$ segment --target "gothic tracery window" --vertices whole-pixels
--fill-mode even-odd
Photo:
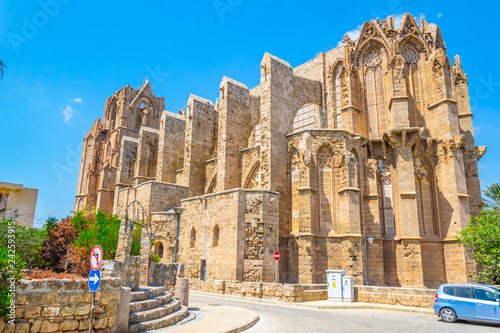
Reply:
[[[421,127],[425,127],[424,123],[420,82],[418,62],[418,54],[410,45],[406,45],[403,49],[401,53],[405,61],[403,76],[405,77],[407,94],[409,99],[409,118],[410,126]]]
[[[320,199],[320,210],[321,226],[327,227],[330,226],[333,230],[333,224],[332,207],[333,203],[332,198],[332,153],[329,147],[322,147],[318,152],[319,179]]]
[[[382,54],[377,50],[372,50],[365,58],[364,62],[365,68],[365,76],[367,99],[367,105],[369,129],[369,136],[372,138],[380,137],[387,128],[387,119],[384,93],[382,62]]]
[[[378,182],[379,204],[380,216],[382,231],[383,234],[394,235],[395,233],[395,223],[393,211],[393,198],[392,193],[391,174],[389,166],[382,160],[378,160],[377,165]]]
[[[298,189],[300,186],[301,171],[300,168],[300,158],[299,154],[296,150],[292,153],[291,160],[291,179],[292,201],[292,223],[291,227],[292,231],[299,232],[299,201],[298,197],[299,197]]]
[[[334,87],[335,91],[334,95],[335,101],[335,116],[336,126],[337,130],[342,128],[341,124],[342,120],[341,115],[341,87],[340,70],[342,67],[342,65],[339,65],[336,70],[335,72],[334,81]]]
[[[253,169],[245,184],[245,189],[258,189],[260,188],[261,178],[261,172],[260,163],[258,163]]]
[[[418,216],[420,235],[429,234],[437,234],[435,204],[436,206],[432,184],[431,171],[429,166],[425,162],[423,158],[419,157],[414,160],[414,168],[416,191]]]

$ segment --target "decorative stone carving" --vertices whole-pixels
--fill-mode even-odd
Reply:
[[[365,58],[364,62],[366,66],[371,68],[376,66],[380,64],[382,59],[380,52],[376,50],[372,50]]]
[[[405,61],[410,64],[415,63],[418,59],[418,54],[410,45],[406,44],[401,53]]]

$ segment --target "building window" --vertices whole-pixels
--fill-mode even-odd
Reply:
[[[196,239],[196,231],[194,227],[192,227],[190,235],[190,246],[192,249],[195,245]]]
[[[213,232],[213,242],[212,246],[214,247],[218,247],[219,245],[219,226],[217,225],[215,225]]]
[[[423,158],[421,157],[415,159],[414,164],[414,168],[416,191],[418,216],[420,235],[429,234],[437,234],[436,211],[435,207],[436,207],[433,188],[432,184],[431,169]]]
[[[260,189],[261,179],[261,171],[260,164],[258,161],[257,164],[253,167],[252,171],[245,184],[244,188],[247,189]]]
[[[163,259],[164,247],[162,243],[163,242],[157,242],[156,245],[156,254],[162,259]]]
[[[403,48],[402,55],[405,60],[405,65],[403,74],[406,82],[406,87],[409,105],[409,119],[411,127],[423,127],[425,126],[424,122],[421,93],[421,88],[418,67],[418,53],[409,45],[407,45]]]
[[[391,175],[389,166],[382,160],[378,160],[377,164],[378,174],[378,183],[379,205],[380,216],[382,232],[384,234],[391,235],[395,235],[395,223],[393,211],[393,199],[392,192]]]
[[[365,77],[367,97],[368,122],[369,124],[369,134],[370,138],[374,138],[381,137],[384,132],[387,128],[387,122],[385,102],[382,63],[382,57],[379,51],[373,49],[366,57],[364,62],[365,68]]]
[[[336,70],[335,72],[334,83],[335,95],[334,93],[335,103],[335,112],[336,126],[337,130],[342,128],[341,124],[342,120],[341,113],[341,89],[340,70],[342,66],[343,65],[339,65]]]
[[[319,115],[320,107],[319,105],[312,103],[304,105],[301,109],[300,108],[297,112],[293,122],[293,131],[308,129],[313,129],[315,121],[315,112]]]
[[[332,197],[333,199],[332,190],[332,152],[328,147],[324,147],[319,150],[318,155],[319,176],[320,202],[320,211],[321,227],[324,228],[330,227],[333,231],[333,216],[332,214],[333,210],[332,208],[333,204]]]

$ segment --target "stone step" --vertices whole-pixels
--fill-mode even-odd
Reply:
[[[172,294],[170,293],[164,293],[164,294],[154,297],[139,301],[131,302],[130,301],[129,308],[129,313],[136,312],[147,310],[155,308],[167,303],[171,302],[172,298]]]
[[[174,312],[178,310],[180,306],[179,300],[175,299],[167,304],[161,305],[155,308],[147,310],[134,312],[129,314],[129,324],[131,324],[149,321],[159,318]]]
[[[128,333],[135,333],[148,331],[162,328],[173,325],[184,318],[188,315],[188,308],[181,306],[178,310],[162,317],[148,321],[138,323],[130,324],[128,328]]]
[[[156,297],[165,293],[166,288],[164,287],[140,286],[139,290],[131,292],[131,296],[130,301],[133,302],[144,300],[151,298]]]

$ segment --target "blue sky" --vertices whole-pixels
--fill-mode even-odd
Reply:
[[[39,189],[35,226],[40,226],[50,213],[58,218],[66,216],[73,207],[78,173],[82,139],[97,117],[102,117],[105,99],[128,83],[137,89],[148,76],[157,95],[165,97],[166,110],[176,112],[185,106],[190,93],[215,101],[221,79],[225,75],[253,87],[258,85],[260,60],[266,51],[288,61],[294,67],[314,58],[317,53],[334,48],[346,32],[353,30],[368,19],[409,12],[416,16],[425,15],[427,21],[440,25],[450,58],[459,53],[469,80],[469,88],[474,115],[477,145],[488,145],[488,151],[480,162],[480,178],[482,187],[500,180],[497,170],[500,160],[500,65],[492,56],[499,53],[496,16],[500,8],[498,2],[466,1],[361,1],[340,3],[335,1],[229,0],[138,1],[18,0],[0,0],[0,57],[7,65],[4,80],[0,82],[0,181],[19,183]]]

